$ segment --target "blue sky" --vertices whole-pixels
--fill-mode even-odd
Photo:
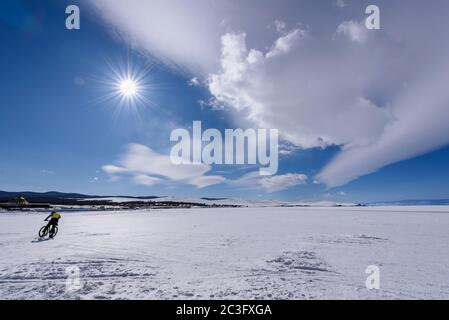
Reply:
[[[385,30],[357,38],[357,21],[363,20],[363,4],[350,2],[340,8],[333,0],[319,8],[307,1],[299,8],[295,2],[285,1],[286,10],[272,8],[273,3],[264,1],[259,8],[262,21],[246,19],[228,8],[213,8],[211,15],[221,27],[209,34],[188,25],[175,26],[170,31],[164,23],[158,33],[151,24],[144,33],[139,33],[146,22],[139,14],[143,1],[130,1],[124,10],[119,1],[102,2],[78,1],[33,1],[5,0],[0,3],[0,36],[3,43],[0,62],[1,107],[0,112],[0,189],[11,191],[44,191],[53,190],[105,195],[164,195],[204,197],[236,197],[291,200],[382,201],[388,200],[449,198],[448,133],[438,122],[447,115],[449,100],[432,85],[435,70],[445,63],[440,56],[426,57],[421,54],[417,40],[408,40],[409,32],[397,20],[408,18],[395,6],[385,9]],[[278,179],[270,182],[271,189],[258,179],[244,179],[258,168],[251,166],[213,166],[203,175],[224,177],[225,182],[200,188],[177,178],[162,177],[160,183],[137,183],[136,176],[111,174],[104,166],[123,164],[121,160],[130,153],[130,144],[144,146],[161,157],[170,153],[169,134],[175,128],[189,128],[194,120],[201,120],[204,127],[217,129],[249,127],[259,120],[279,129],[283,144],[295,145],[294,150],[280,156]],[[138,103],[136,109],[123,107],[117,99],[98,102],[114,85],[105,83],[112,75],[110,65],[117,69],[126,65],[128,58],[136,69],[152,66],[144,81],[153,88],[142,93],[152,102]],[[76,2],[81,8],[81,30],[65,30],[65,6]],[[251,47],[260,61],[256,66],[222,54],[225,49],[250,54]],[[239,83],[233,83],[223,62],[247,68]],[[192,7],[176,16],[180,22],[198,19],[192,14],[204,3],[192,0]],[[276,42],[302,40],[301,48],[288,47],[288,52],[277,51]],[[163,16],[170,13],[161,1],[154,1],[149,20],[161,10]],[[419,112],[427,109],[418,126],[408,115]],[[424,46],[426,37],[425,31],[436,27],[426,20],[426,27],[419,26]],[[409,100],[425,102],[416,107],[409,103],[406,109],[400,106]],[[374,49],[376,54],[367,61],[357,60]],[[238,12],[251,11],[251,1],[247,1]],[[448,49],[442,44],[434,49],[442,55]],[[442,63],[428,68],[429,58]],[[416,79],[418,72],[431,89]],[[352,89],[341,95],[340,85]],[[431,8],[423,13],[430,16],[437,8]],[[296,68],[306,75],[296,78]],[[411,97],[406,85],[416,89]],[[358,79],[351,66],[364,76]],[[372,62],[374,70],[361,67]],[[337,108],[357,100],[354,106]],[[186,33],[176,37],[178,27]],[[190,84],[192,78],[198,79],[199,85]],[[439,96],[437,107],[430,100]],[[226,19],[219,16],[226,9]],[[209,18],[201,23],[215,23]],[[209,104],[213,100],[218,109]]]

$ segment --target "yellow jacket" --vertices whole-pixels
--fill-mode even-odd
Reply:
[[[47,221],[49,220],[47,219],[58,219],[58,221],[61,217],[61,215],[55,212],[53,213],[52,213],[44,220]]]
[[[60,219],[61,217],[61,215],[57,213],[52,213],[51,216],[52,219]]]

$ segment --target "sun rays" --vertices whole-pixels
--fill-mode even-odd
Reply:
[[[99,95],[92,102],[93,105],[103,105],[111,109],[115,118],[123,113],[128,113],[139,117],[139,110],[145,108],[156,106],[155,102],[151,99],[155,91],[159,86],[156,82],[152,73],[154,64],[149,63],[145,65],[134,63],[129,57],[124,63],[122,59],[120,62],[113,62],[109,59],[106,60],[106,68],[104,74],[100,77],[95,77],[94,82],[99,84]]]

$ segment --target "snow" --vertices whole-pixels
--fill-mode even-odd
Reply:
[[[39,240],[35,234],[44,223],[45,213],[0,213],[0,299],[282,299],[398,299],[449,298],[449,206],[402,207],[298,208],[221,208],[102,212],[71,212],[63,214],[58,235],[54,240]],[[380,267],[380,290],[369,290],[365,288],[366,269],[370,264]],[[66,290],[67,270],[78,266],[82,286],[76,290]]]

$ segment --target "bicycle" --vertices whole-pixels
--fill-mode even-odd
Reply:
[[[58,232],[58,226],[54,225],[55,226],[49,226],[49,227],[46,225],[41,228],[38,233],[39,237],[42,238],[48,235],[49,235],[50,238],[54,238]]]

